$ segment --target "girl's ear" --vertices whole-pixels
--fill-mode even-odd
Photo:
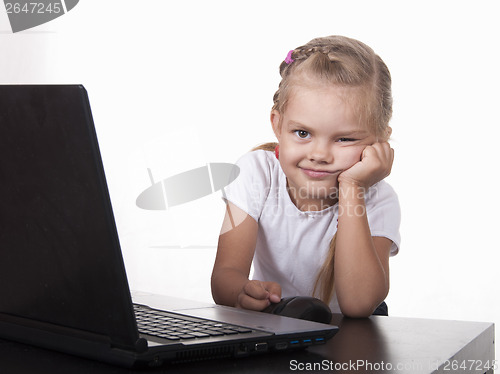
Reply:
[[[384,133],[379,137],[378,135],[376,141],[379,142],[388,142],[392,133],[392,129],[389,125],[384,131]]]
[[[281,118],[280,113],[276,110],[272,110],[270,118],[274,133],[279,143],[281,133],[280,118]]]
[[[392,133],[392,129],[389,125],[386,130],[386,139],[384,140],[388,141],[389,140]]]

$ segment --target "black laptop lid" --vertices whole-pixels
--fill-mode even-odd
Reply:
[[[113,337],[113,345],[132,348],[138,338],[126,276],[86,91],[82,86],[64,85],[50,85],[16,86],[0,85],[0,319],[15,316]]]

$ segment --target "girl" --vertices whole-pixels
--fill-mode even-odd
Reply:
[[[227,206],[212,276],[212,293],[216,303],[255,310],[262,310],[282,297],[311,295],[319,297],[329,305],[332,311],[352,317],[368,317],[386,297],[389,290],[389,256],[397,253],[400,240],[399,232],[400,210],[396,194],[383,179],[390,173],[394,152],[387,141],[392,131],[388,125],[392,112],[391,78],[385,63],[365,44],[347,37],[334,36],[316,39],[290,52],[279,68],[282,79],[275,96],[270,121],[279,143],[266,144],[247,154],[238,161],[240,175],[224,192]],[[253,280],[248,280],[253,259]]]

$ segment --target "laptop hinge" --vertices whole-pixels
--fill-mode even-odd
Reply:
[[[91,332],[53,324],[45,322],[41,322],[7,314],[0,313],[0,324],[1,336],[4,338],[30,344],[36,341],[50,340],[52,336],[57,337],[66,337],[69,339],[82,340],[112,346],[111,339],[107,336]]]

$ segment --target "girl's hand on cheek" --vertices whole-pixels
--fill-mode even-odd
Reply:
[[[361,160],[340,174],[338,180],[340,185],[345,183],[362,187],[367,189],[376,183],[380,181],[389,175],[391,171],[394,158],[394,151],[390,146],[388,142],[376,143],[368,146],[362,151]]]
[[[274,282],[265,282],[257,280],[249,280],[245,285],[237,298],[237,302],[236,307],[253,310],[261,311],[272,303],[278,303],[281,299],[281,288],[279,284]]]

